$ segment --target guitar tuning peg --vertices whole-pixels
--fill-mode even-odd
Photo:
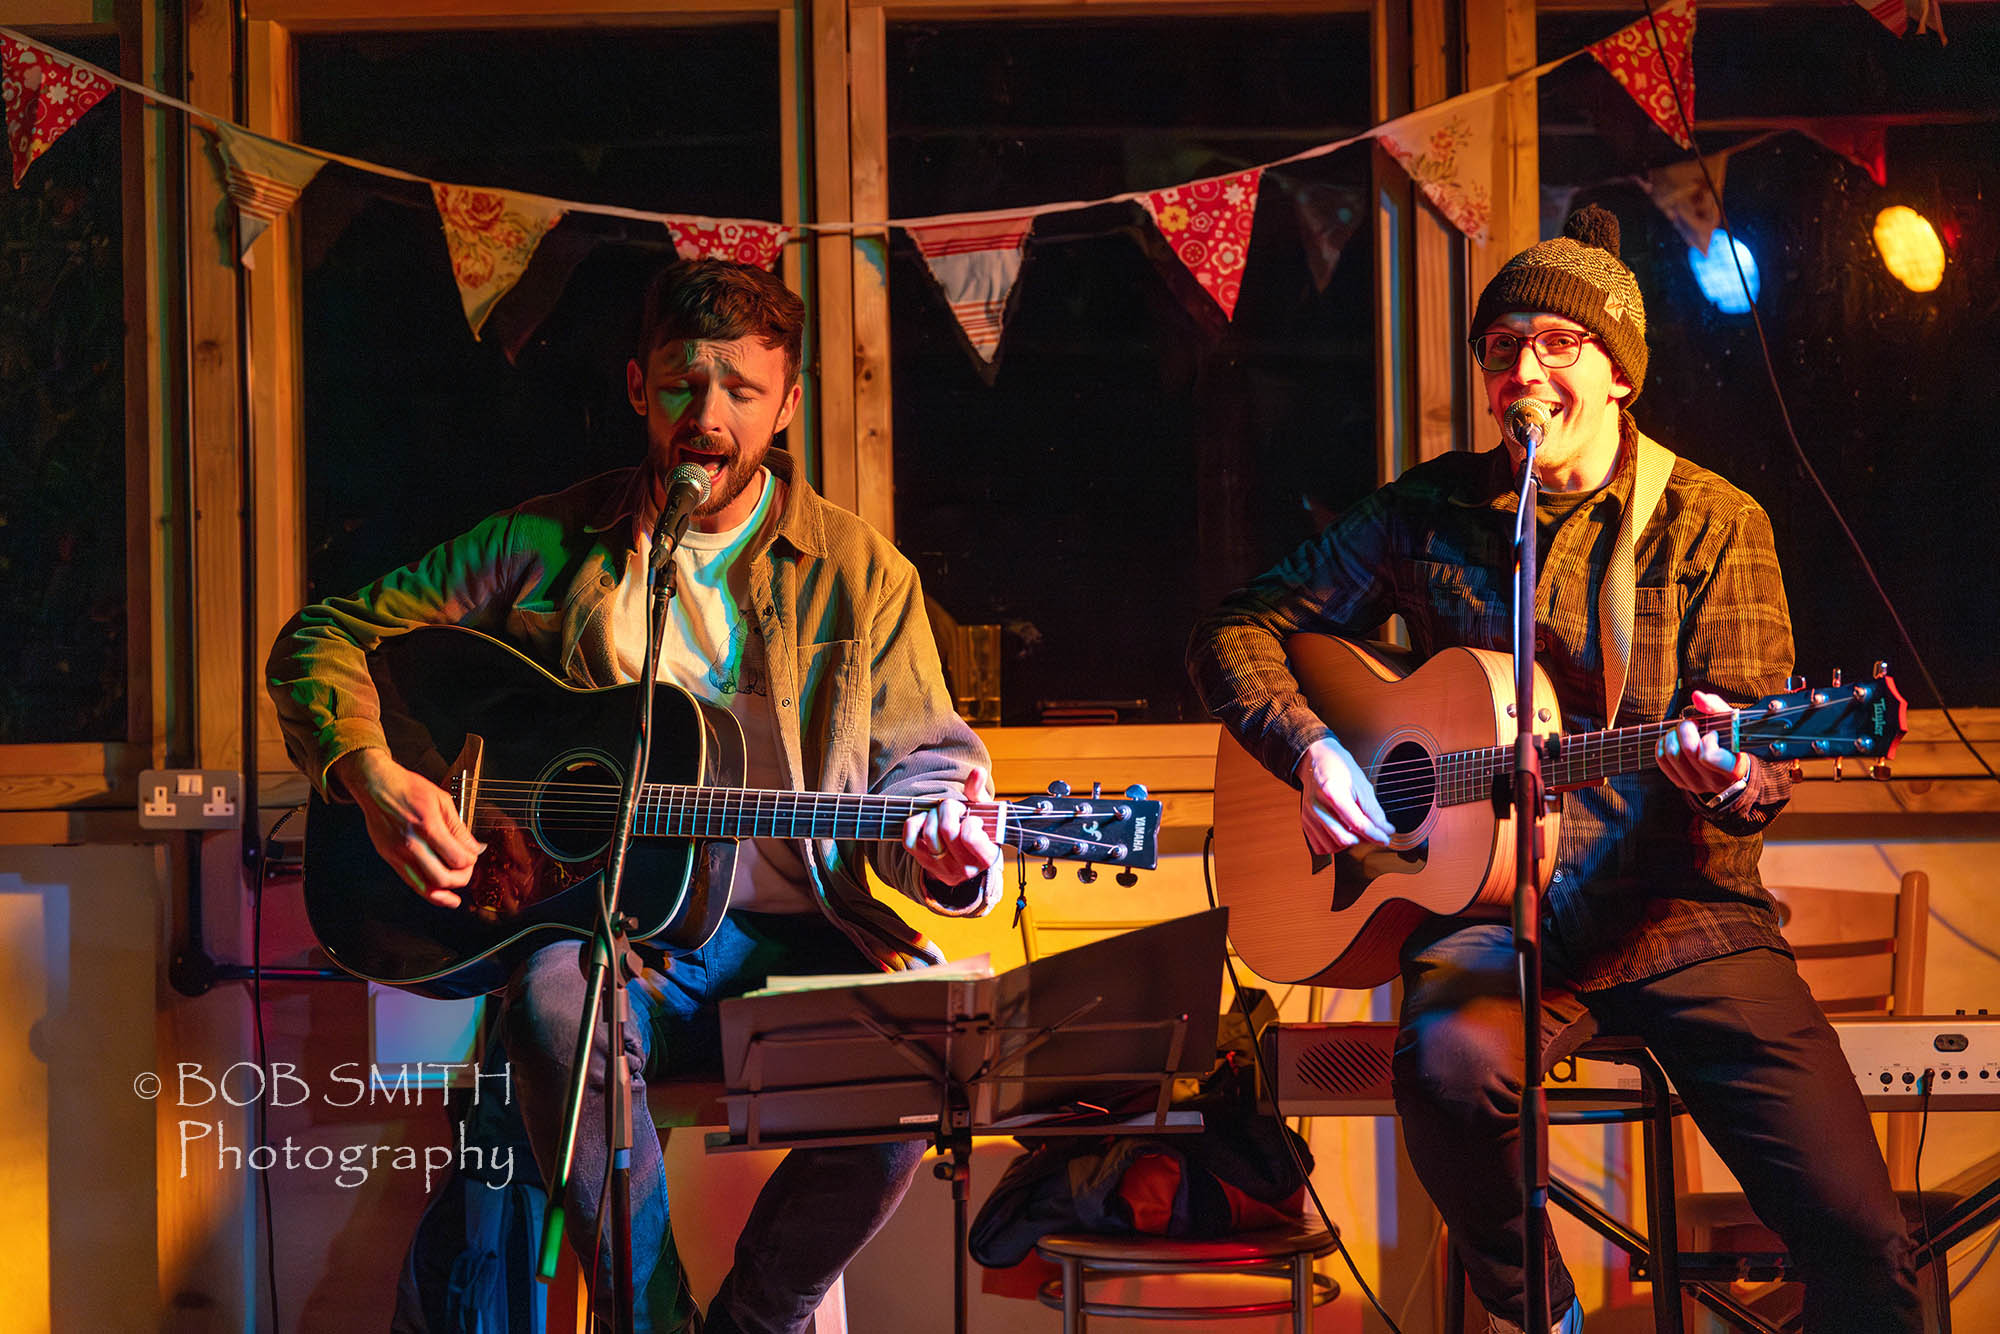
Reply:
[[[1048,794],[1059,797],[1068,797],[1071,792],[1071,787],[1066,781],[1058,779],[1050,782],[1047,787]]]
[[[1136,801],[1145,800],[1148,795],[1148,789],[1142,784],[1132,784],[1127,787],[1124,794],[1128,799]]]
[[[1888,663],[1883,660],[1877,660],[1872,664],[1871,673],[1873,679],[1880,680],[1886,677],[1888,673]]]
[[[1785,684],[1786,692],[1795,692],[1806,689],[1808,683],[1805,677],[1796,675],[1787,677]]]
[[[1086,884],[1093,884],[1098,878],[1098,873],[1093,865],[1086,863],[1078,868],[1077,875],[1079,882]]]
[[[1869,772],[1871,778],[1878,781],[1889,781],[1892,776],[1890,765],[1887,761],[1878,761],[1871,765]]]
[[[1091,796],[1093,799],[1101,797],[1102,793],[1102,786],[1101,782],[1093,781],[1091,788]]]
[[[1790,763],[1788,767],[1788,776],[1791,782],[1802,781],[1804,774],[1802,762],[1795,758]]]
[[[1843,757],[1839,755],[1835,755],[1833,759],[1833,777],[1834,781],[1841,781],[1843,775],[1842,771]]]
[[[1830,685],[1834,687],[1839,687],[1842,683],[1842,670],[1838,667],[1834,667],[1831,672]]]
[[[1041,876],[1045,879],[1055,879],[1058,873],[1052,857],[1043,863],[1040,869]]]
[[[1115,880],[1120,886],[1128,889],[1136,886],[1138,882],[1137,873],[1128,867],[1122,870],[1116,875]]]

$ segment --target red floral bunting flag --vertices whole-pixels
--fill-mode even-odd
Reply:
[[[1646,113],[1666,133],[1685,148],[1694,149],[1688,128],[1694,121],[1694,88],[1691,57],[1695,20],[1693,0],[1667,0],[1655,9],[1651,18],[1640,19],[1587,49],[1604,66]]]
[[[1863,169],[1878,187],[1886,187],[1886,128],[1884,122],[1873,118],[1818,118],[1799,126],[1801,132]]]
[[[1212,178],[1145,194],[1139,199],[1172,249],[1229,319],[1238,301],[1262,171],[1261,167],[1234,174]]]
[[[12,158],[12,181],[17,188],[29,166],[83,115],[105,97],[113,85],[93,69],[0,32],[0,95],[4,96],[6,127]]]
[[[739,220],[710,220],[671,216],[667,221],[674,249],[683,258],[716,258],[771,269],[775,263],[779,250],[791,233],[790,227],[759,222]]]
[[[1926,32],[1935,24],[1941,45],[1946,42],[1942,21],[1941,8],[1936,0],[1855,0],[1887,29],[1898,36],[1907,36],[1910,23],[1914,23],[1918,33]]]
[[[566,212],[560,205],[537,197],[433,182],[432,188],[462,301],[475,340],[495,304],[511,289],[527,266],[541,239]]]
[[[241,257],[247,261],[253,244],[276,219],[284,215],[324,165],[324,159],[290,146],[251,136],[225,121],[214,124],[216,146],[224,168],[224,186],[239,215],[238,236]]]
[[[1007,304],[1022,265],[1024,243],[1036,215],[1029,213],[990,219],[907,228],[976,354],[990,366],[995,360]]]
[[[1476,242],[1485,243],[1490,235],[1495,110],[1505,86],[1495,86],[1487,96],[1455,100],[1438,108],[1415,112],[1384,125],[1375,133],[1383,148],[1404,168],[1435,208],[1458,229]]]

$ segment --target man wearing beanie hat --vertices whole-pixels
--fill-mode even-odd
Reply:
[[[1806,1330],[1917,1331],[1910,1242],[1856,1085],[1834,1034],[1800,979],[1757,869],[1764,829],[1789,799],[1787,774],[1684,723],[1663,737],[1655,768],[1562,794],[1560,841],[1543,907],[1545,1065],[1563,1058],[1599,1029],[1641,1035],[1806,1282]],[[1569,218],[1564,235],[1516,254],[1484,288],[1470,327],[1490,413],[1500,420],[1525,399],[1547,420],[1538,450],[1536,653],[1560,700],[1564,734],[1667,721],[1687,710],[1710,714],[1782,689],[1794,659],[1785,594],[1767,515],[1747,494],[1645,437],[1630,415],[1648,368],[1645,305],[1609,212],[1590,206]],[[1500,449],[1446,455],[1409,469],[1203,619],[1190,639],[1189,669],[1206,705],[1264,766],[1299,789],[1303,842],[1317,855],[1388,843],[1394,834],[1370,778],[1371,754],[1352,755],[1304,699],[1282,643],[1299,631],[1366,640],[1392,614],[1400,614],[1419,657],[1454,645],[1508,652],[1512,625],[1511,555],[1524,450],[1510,439]],[[1432,915],[1402,943],[1403,1004],[1393,1076],[1411,1163],[1439,1207],[1494,1330],[1517,1334],[1525,1307],[1518,1120],[1522,1031],[1508,924]],[[1548,1270],[1556,1331],[1581,1330],[1581,1306],[1551,1238]]]

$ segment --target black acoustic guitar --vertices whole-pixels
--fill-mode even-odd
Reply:
[[[466,826],[486,845],[457,909],[440,907],[419,896],[376,854],[357,806],[312,798],[308,816],[303,888],[311,927],[332,961],[357,976],[449,999],[498,990],[525,954],[562,936],[588,938],[595,920],[599,880],[631,747],[638,686],[580,689],[566,684],[505,644],[468,629],[423,627],[386,641],[369,659],[391,754],[450,793]],[[714,932],[727,908],[737,839],[900,841],[904,822],[937,799],[742,788],[744,740],[732,716],[670,684],[655,686],[652,752],[640,795],[621,899],[633,936],[674,952],[698,949]],[[1118,796],[1047,796],[973,804],[969,812],[995,841],[1031,855],[1145,869],[1155,867],[1161,806],[1136,787]]]

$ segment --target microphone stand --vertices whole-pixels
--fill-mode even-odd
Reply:
[[[634,1318],[630,1192],[630,1168],[633,1133],[630,1062],[623,1036],[630,1017],[627,968],[630,920],[618,910],[622,879],[638,798],[649,763],[654,690],[668,610],[678,584],[672,556],[691,517],[692,505],[665,508],[654,533],[650,556],[651,593],[644,664],[639,683],[633,756],[621,786],[618,810],[599,887],[599,916],[591,939],[586,995],[561,1125],[555,1178],[550,1184],[538,1273],[543,1282],[553,1280],[564,1228],[567,1196],[599,1014],[606,1015],[607,1053],[604,1086],[607,1149],[611,1166],[606,1198],[600,1198],[600,1209],[609,1207],[613,1289],[611,1325],[620,1334],[632,1334]]]
[[[1540,753],[1534,734],[1535,639],[1537,570],[1536,513],[1539,490],[1533,467],[1541,430],[1530,428],[1518,432],[1524,452],[1515,548],[1514,711],[1517,726],[1511,788],[1516,848],[1516,875],[1512,925],[1524,1034],[1524,1062],[1519,1127],[1523,1182],[1525,1306],[1523,1328],[1529,1334],[1542,1334],[1552,1326],[1547,1251],[1549,1190],[1546,1097],[1541,1044],[1542,951],[1541,947],[1539,866],[1544,792]]]

